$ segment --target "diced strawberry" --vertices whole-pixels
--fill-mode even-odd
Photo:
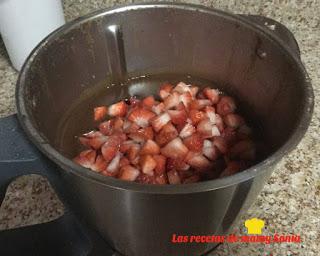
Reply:
[[[155,160],[157,164],[154,170],[156,174],[160,175],[161,174],[165,173],[166,169],[166,157],[162,155],[154,155],[153,158]]]
[[[197,127],[197,131],[201,134],[203,138],[210,138],[214,136],[220,136],[220,133],[218,129],[215,125],[211,123],[209,119],[204,119],[199,123]]]
[[[200,152],[202,151],[203,143],[204,140],[203,140],[202,136],[199,135],[201,134],[195,133],[190,136],[184,139],[183,142],[188,149],[195,152]]]
[[[86,150],[81,152],[78,156],[73,159],[73,161],[82,166],[86,168],[90,168],[94,165],[96,158],[96,152],[97,151],[89,149],[91,150]]]
[[[139,176],[140,172],[138,169],[130,165],[125,165],[127,166],[122,167],[120,173],[121,173],[119,177],[120,179],[128,181],[134,181]]]
[[[185,125],[180,132],[179,135],[181,138],[185,138],[190,136],[194,133],[196,132],[196,128],[191,124],[190,123],[186,123]]]
[[[186,160],[188,164],[195,168],[199,170],[204,170],[209,168],[210,167],[210,163],[209,160],[200,153],[196,152],[189,151],[188,155],[186,156]]]
[[[107,162],[105,160],[102,155],[98,155],[96,159],[94,164],[91,167],[92,170],[97,172],[101,172],[106,170],[107,166]]]
[[[166,176],[166,174],[162,174],[160,175],[155,177],[155,184],[164,185],[164,184],[168,184],[167,174]]]
[[[224,122],[227,126],[235,129],[242,125],[244,122],[243,118],[240,116],[236,114],[231,113],[224,116]]]
[[[223,116],[228,114],[234,112],[236,108],[236,105],[233,99],[234,98],[232,98],[228,96],[224,96],[220,98],[220,100],[217,105],[217,113]]]
[[[154,174],[154,169],[156,168],[157,164],[157,163],[154,158],[150,155],[145,155],[140,157],[140,164],[142,172],[150,176],[153,176]]]
[[[183,144],[182,140],[178,137],[173,140],[169,142],[166,146],[161,149],[161,152],[164,156],[172,158],[184,158],[185,156],[188,152],[188,148]]]
[[[84,134],[80,137],[79,136],[79,141],[84,145],[90,147],[91,147],[94,149],[99,149],[108,139],[108,137],[103,135],[101,132],[97,131],[91,131],[91,132]]]
[[[128,137],[135,141],[136,142],[140,143],[144,142],[149,139],[153,139],[154,135],[154,133],[152,127],[148,126],[149,127],[141,128],[138,131],[128,134]]]
[[[235,130],[229,127],[226,127],[221,134],[221,137],[224,138],[225,142],[229,145],[230,145],[234,144],[237,140],[237,134]]]
[[[196,125],[202,120],[206,118],[206,116],[204,112],[196,110],[190,110],[189,115],[190,118],[193,124]]]
[[[176,125],[181,125],[185,123],[187,118],[187,114],[185,110],[184,109],[182,110],[169,110],[166,112],[170,115],[171,121],[172,123]]]
[[[188,85],[183,82],[179,82],[174,88],[173,91],[178,92],[180,94],[182,94],[186,92],[190,92],[190,89],[191,85]]]
[[[228,146],[226,140],[222,137],[218,136],[220,137],[214,137],[213,140],[213,144],[222,154],[226,154],[228,150]]]
[[[160,88],[159,93],[159,95],[163,100],[169,96],[173,88],[173,86],[171,84],[167,83],[163,84]]]
[[[210,106],[206,106],[204,109],[204,111],[206,115],[209,119],[211,123],[215,124],[216,122],[216,115],[214,107]]]
[[[124,157],[123,156],[120,160],[119,165],[121,169],[123,167],[130,164],[130,162],[128,158]]]
[[[136,181],[137,183],[146,184],[156,184],[156,181],[154,176],[153,175],[151,176],[143,173],[139,173],[141,174],[137,177]]]
[[[180,102],[180,94],[176,92],[171,93],[166,99],[165,97],[164,103],[166,111],[167,110],[172,108],[178,106],[178,105]]]
[[[193,100],[190,104],[190,109],[193,109],[200,110],[207,106],[210,106],[212,104],[210,100],[204,99],[197,99]]]
[[[123,119],[121,117],[118,117],[114,118],[113,130],[120,131],[122,131],[124,123]]]
[[[199,87],[195,86],[191,86],[190,88],[190,92],[193,98],[195,98],[199,90]]]
[[[185,170],[182,170],[178,171],[179,175],[181,179],[181,180],[185,180],[187,178],[192,177],[190,176],[194,175],[194,171],[192,167],[191,169],[189,164],[188,167],[189,165],[189,169]]]
[[[186,184],[195,183],[199,181],[200,181],[200,176],[196,174],[183,180],[183,184]]]
[[[145,135],[147,139],[151,139],[151,141],[154,137],[154,132],[151,126],[147,126],[149,127],[146,127],[142,129],[139,130],[139,132],[143,132]]]
[[[123,142],[122,142],[120,146],[120,149],[119,149],[121,153],[125,153],[128,152],[128,151],[131,147],[132,145],[137,144],[132,140],[128,140]]]
[[[202,91],[198,93],[197,98],[198,99],[207,99],[205,95],[204,96],[203,91]]]
[[[148,110],[141,108],[138,107],[129,114],[128,119],[133,122],[137,124],[138,126],[143,127],[147,127],[149,124],[150,119],[152,119],[155,115],[154,113]]]
[[[105,118],[108,112],[108,110],[106,106],[102,106],[94,108],[94,120],[96,121],[100,121]]]
[[[155,100],[153,96],[149,96],[147,97],[142,100],[142,104],[145,108],[150,109],[155,105]]]
[[[165,145],[166,144],[178,136],[178,132],[176,128],[169,122],[169,123],[165,125],[155,137],[155,139],[158,145],[161,146]]]
[[[185,107],[189,108],[189,106],[193,100],[193,98],[190,92],[186,92],[181,95],[180,96],[180,100],[184,105]]]
[[[181,180],[177,171],[173,170],[172,170],[167,173],[169,184],[180,184],[181,182]]]
[[[138,97],[134,96],[131,96],[129,99],[130,108],[131,107],[135,107],[140,105],[140,100],[136,98]]]
[[[113,131],[113,128],[114,120],[112,120],[114,119],[103,122],[99,124],[99,131],[105,135],[111,135]]]
[[[207,87],[203,90],[203,94],[214,104],[218,103],[219,99],[219,91],[216,89],[212,89]]]
[[[131,161],[131,164],[140,169],[139,165],[140,157],[139,155]]]
[[[169,114],[167,113],[163,113],[158,116],[154,117],[151,121],[152,126],[155,131],[158,132],[162,129],[162,127],[168,123],[171,119]]]
[[[172,158],[168,158],[167,160],[166,169],[167,171],[174,170],[181,171],[185,171],[189,169],[190,167],[184,160],[183,158],[178,158],[174,159]]]
[[[128,151],[128,160],[129,158],[130,162],[133,162],[137,157],[139,153],[141,146],[137,144],[133,144]]]
[[[255,147],[253,142],[249,140],[244,140],[237,142],[235,145],[230,148],[229,153],[230,158],[236,158],[246,160],[253,160],[255,157]]]
[[[205,156],[209,159],[212,160],[216,160],[218,157],[218,152],[214,145],[213,144],[210,140],[204,140],[203,148],[202,152],[204,156]]]
[[[114,158],[119,149],[122,142],[121,138],[118,136],[113,135],[108,138],[108,139],[103,145],[101,148],[101,152],[103,156],[107,162],[108,163]]]
[[[127,112],[127,107],[128,107],[126,103],[124,101],[120,101],[120,102],[114,104],[110,106],[109,106],[108,110],[108,114],[111,116],[115,117],[116,116],[125,116]]]
[[[165,106],[163,102],[162,102],[158,104],[153,106],[152,109],[153,112],[157,115],[158,115],[163,112],[165,111]]]
[[[108,171],[106,172],[113,173],[117,173],[119,171],[120,165],[121,153],[118,152],[116,155],[109,164],[106,170]]]
[[[218,128],[221,134],[224,130],[224,123],[222,117],[218,114],[216,114],[215,119],[215,123]]]
[[[138,131],[140,127],[140,126],[133,122],[128,121],[126,122],[125,123],[123,129],[125,133],[133,133]]]
[[[232,161],[228,163],[227,166],[220,175],[220,177],[224,177],[232,175],[244,169],[245,167],[243,163],[239,161]]]
[[[152,140],[147,140],[145,144],[143,146],[140,152],[141,155],[152,154],[152,155],[159,154],[160,152],[160,148],[156,142]]]

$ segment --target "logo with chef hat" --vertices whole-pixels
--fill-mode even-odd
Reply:
[[[247,233],[250,234],[260,235],[262,232],[262,228],[264,227],[265,223],[263,220],[257,218],[253,218],[245,221],[245,226],[247,229]]]

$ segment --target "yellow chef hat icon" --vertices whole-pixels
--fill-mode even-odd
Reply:
[[[245,221],[245,226],[247,229],[247,233],[250,234],[260,234],[263,232],[261,231],[264,226],[264,221],[260,219],[256,218],[252,218]]]

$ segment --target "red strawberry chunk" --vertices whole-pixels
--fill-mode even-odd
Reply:
[[[107,167],[107,163],[103,157],[102,155],[98,155],[96,159],[94,164],[91,167],[92,170],[97,172],[101,172],[105,171]]]
[[[155,177],[155,184],[164,185],[164,184],[168,184],[167,176],[166,174],[162,174],[160,175]]]
[[[189,106],[193,100],[193,98],[190,92],[186,92],[181,95],[180,96],[180,100],[184,105],[185,107],[189,108]]]
[[[144,134],[141,132],[137,132],[139,131],[132,133],[128,134],[128,137],[134,141],[138,143],[142,143],[146,141],[147,139],[145,135],[146,134]]]
[[[215,119],[215,123],[218,128],[220,132],[223,132],[224,128],[224,123],[222,117],[218,114],[216,114]]]
[[[190,92],[193,98],[195,98],[199,90],[199,87],[195,86],[191,86],[190,88]]]
[[[167,164],[166,166],[168,171],[171,170],[183,171],[187,171],[190,167],[184,160],[183,158],[178,158],[174,159],[172,158],[168,158],[167,160]]]
[[[183,180],[183,184],[186,184],[195,183],[199,181],[200,181],[200,176],[196,174],[194,175],[193,175]]]
[[[163,84],[160,88],[159,95],[163,100],[169,96],[173,88],[173,86],[171,84],[167,83],[165,84]]]
[[[218,115],[216,115],[214,107],[210,106],[206,106],[204,109],[204,111],[206,115],[210,121],[211,123],[215,124],[216,122],[216,116]]]
[[[91,132],[84,134],[80,137],[79,138],[80,142],[84,145],[90,147],[91,147],[94,149],[99,149],[108,139],[108,137],[103,135],[101,132],[97,131],[91,131]]]
[[[217,105],[217,113],[223,116],[234,112],[236,108],[236,105],[233,99],[234,98],[232,98],[228,96],[222,96],[220,100]]]
[[[163,102],[162,102],[158,104],[153,106],[152,109],[153,112],[157,115],[158,115],[163,112],[165,111],[165,106]]]
[[[118,152],[116,155],[109,164],[107,168],[107,171],[110,173],[117,173],[119,171],[120,165],[121,153]]]
[[[154,113],[148,110],[141,108],[139,108],[139,107],[135,109],[129,114],[128,119],[133,122],[137,124],[138,126],[143,127],[147,127],[149,124],[150,119],[152,119],[155,115]]]
[[[123,156],[124,157],[121,157],[119,164],[120,168],[124,167],[125,166],[130,164],[130,163],[129,159]]]
[[[171,93],[167,98],[165,98],[164,102],[165,108],[166,110],[176,107],[180,102],[180,94],[176,92]]]
[[[128,159],[129,159],[131,163],[135,163],[136,161],[136,159],[138,156],[141,146],[137,144],[133,144],[128,151]]]
[[[186,122],[187,118],[187,114],[185,110],[184,109],[182,110],[169,110],[166,112],[170,115],[171,121],[172,123],[176,125],[182,125]]]
[[[82,151],[78,156],[73,159],[73,161],[86,168],[90,168],[94,165],[96,158],[96,151],[94,150],[84,150],[86,151]]]
[[[124,123],[123,119],[121,117],[117,117],[114,119],[113,128],[115,131],[122,131]]]
[[[142,104],[145,108],[150,109],[154,106],[156,102],[155,101],[154,97],[153,96],[149,96],[147,97],[142,100]]]
[[[94,121],[99,121],[103,119],[107,116],[108,111],[107,107],[103,106],[99,107],[94,108]]]
[[[157,163],[155,169],[154,168],[155,173],[159,175],[165,173],[166,167],[166,157],[162,155],[154,155],[153,158],[156,162]]]
[[[242,125],[244,122],[243,118],[240,116],[236,114],[231,113],[224,116],[224,122],[227,126],[235,129]]]
[[[186,92],[190,92],[190,89],[191,85],[188,85],[183,82],[179,82],[174,88],[173,91],[178,92],[180,94],[182,94]]]
[[[110,106],[109,106],[108,110],[108,114],[111,116],[115,117],[116,116],[125,116],[127,112],[127,107],[128,107],[126,103],[124,101],[120,101],[120,102],[114,104]]]
[[[166,144],[178,136],[178,132],[176,128],[169,122],[169,123],[164,126],[156,136],[155,139],[158,145],[161,146],[165,145]]]
[[[125,153],[128,152],[128,151],[131,147],[132,145],[137,144],[132,140],[129,140],[122,142],[120,146],[120,151],[121,153]]]
[[[250,140],[244,140],[237,142],[235,145],[230,148],[229,152],[229,156],[232,158],[237,158],[245,160],[253,160],[255,157],[255,148],[254,143]]]
[[[188,148],[183,144],[182,140],[178,137],[173,140],[169,142],[166,146],[161,149],[161,152],[164,156],[172,158],[184,158],[188,152]]]
[[[237,134],[235,130],[229,127],[228,127],[226,128],[225,128],[221,134],[221,137],[224,138],[225,142],[229,145],[230,145],[234,144],[237,140]]]
[[[160,148],[156,142],[152,140],[147,140],[145,144],[143,146],[140,152],[141,155],[152,154],[152,155],[159,154],[160,152]]]
[[[104,122],[103,122],[99,124],[99,131],[105,135],[111,135],[113,131],[113,128],[114,120],[109,120]]]
[[[218,128],[213,124],[211,123],[209,119],[204,119],[199,123],[197,127],[197,131],[205,138],[210,138],[214,136],[220,136],[220,132]]]
[[[153,118],[151,121],[152,126],[155,131],[158,132],[162,129],[162,127],[168,123],[171,119],[169,114],[167,113],[162,113],[162,114],[158,116]]]
[[[212,160],[216,160],[218,157],[218,152],[214,145],[213,144],[210,140],[204,140],[203,148],[202,152],[204,156],[205,156],[209,159]]]
[[[213,104],[217,104],[219,100],[219,91],[216,89],[212,89],[207,87],[203,91],[203,93]]]
[[[103,145],[101,148],[101,152],[103,156],[107,162],[108,163],[114,158],[119,149],[122,142],[122,140],[119,136],[115,135],[113,135],[108,138],[108,139]]]
[[[140,105],[140,100],[136,98],[138,97],[134,96],[131,96],[129,99],[130,108],[131,107],[135,107]]]
[[[127,166],[122,167],[120,173],[121,173],[119,177],[120,179],[128,181],[134,181],[139,176],[140,172],[138,169],[130,165],[125,165]]]
[[[185,138],[190,136],[196,132],[196,128],[191,124],[190,123],[186,123],[185,125],[180,132],[179,135],[181,138]]]
[[[227,166],[222,172],[220,175],[220,177],[224,177],[232,175],[244,169],[245,168],[245,164],[244,166],[243,162],[237,161],[232,161],[228,162]]]
[[[204,112],[196,110],[190,110],[189,115],[191,120],[194,125],[196,125],[202,120],[206,118],[206,114]]]
[[[167,173],[169,184],[180,184],[181,182],[181,180],[177,171],[173,170],[172,170]]]
[[[147,175],[152,176],[154,175],[154,169],[156,168],[157,164],[157,163],[154,158],[150,155],[143,155],[145,156],[141,156],[140,160],[140,164],[142,172]]]
[[[220,137],[214,137],[213,141],[213,145],[223,154],[226,154],[228,150],[228,146],[226,140],[224,138]]]
[[[210,163],[209,160],[200,153],[191,151],[190,150],[187,156],[186,155],[186,160],[189,165],[197,169],[201,170],[205,170],[209,168],[210,167]]]
[[[195,133],[190,136],[184,139],[183,142],[188,149],[192,151],[198,152],[202,151],[203,143],[204,140],[203,139],[201,135],[197,133]]]
[[[210,100],[204,99],[195,99],[197,100],[193,100],[190,104],[190,108],[193,109],[200,110],[207,106],[210,106],[212,104]]]

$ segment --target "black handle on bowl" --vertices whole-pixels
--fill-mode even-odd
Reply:
[[[273,19],[262,16],[256,15],[246,15],[240,14],[241,17],[245,18],[254,23],[259,25],[260,26],[265,29],[269,29],[283,42],[291,49],[293,53],[297,55],[300,59],[300,50],[297,42],[294,36],[290,30],[285,26],[277,21],[273,20]]]

